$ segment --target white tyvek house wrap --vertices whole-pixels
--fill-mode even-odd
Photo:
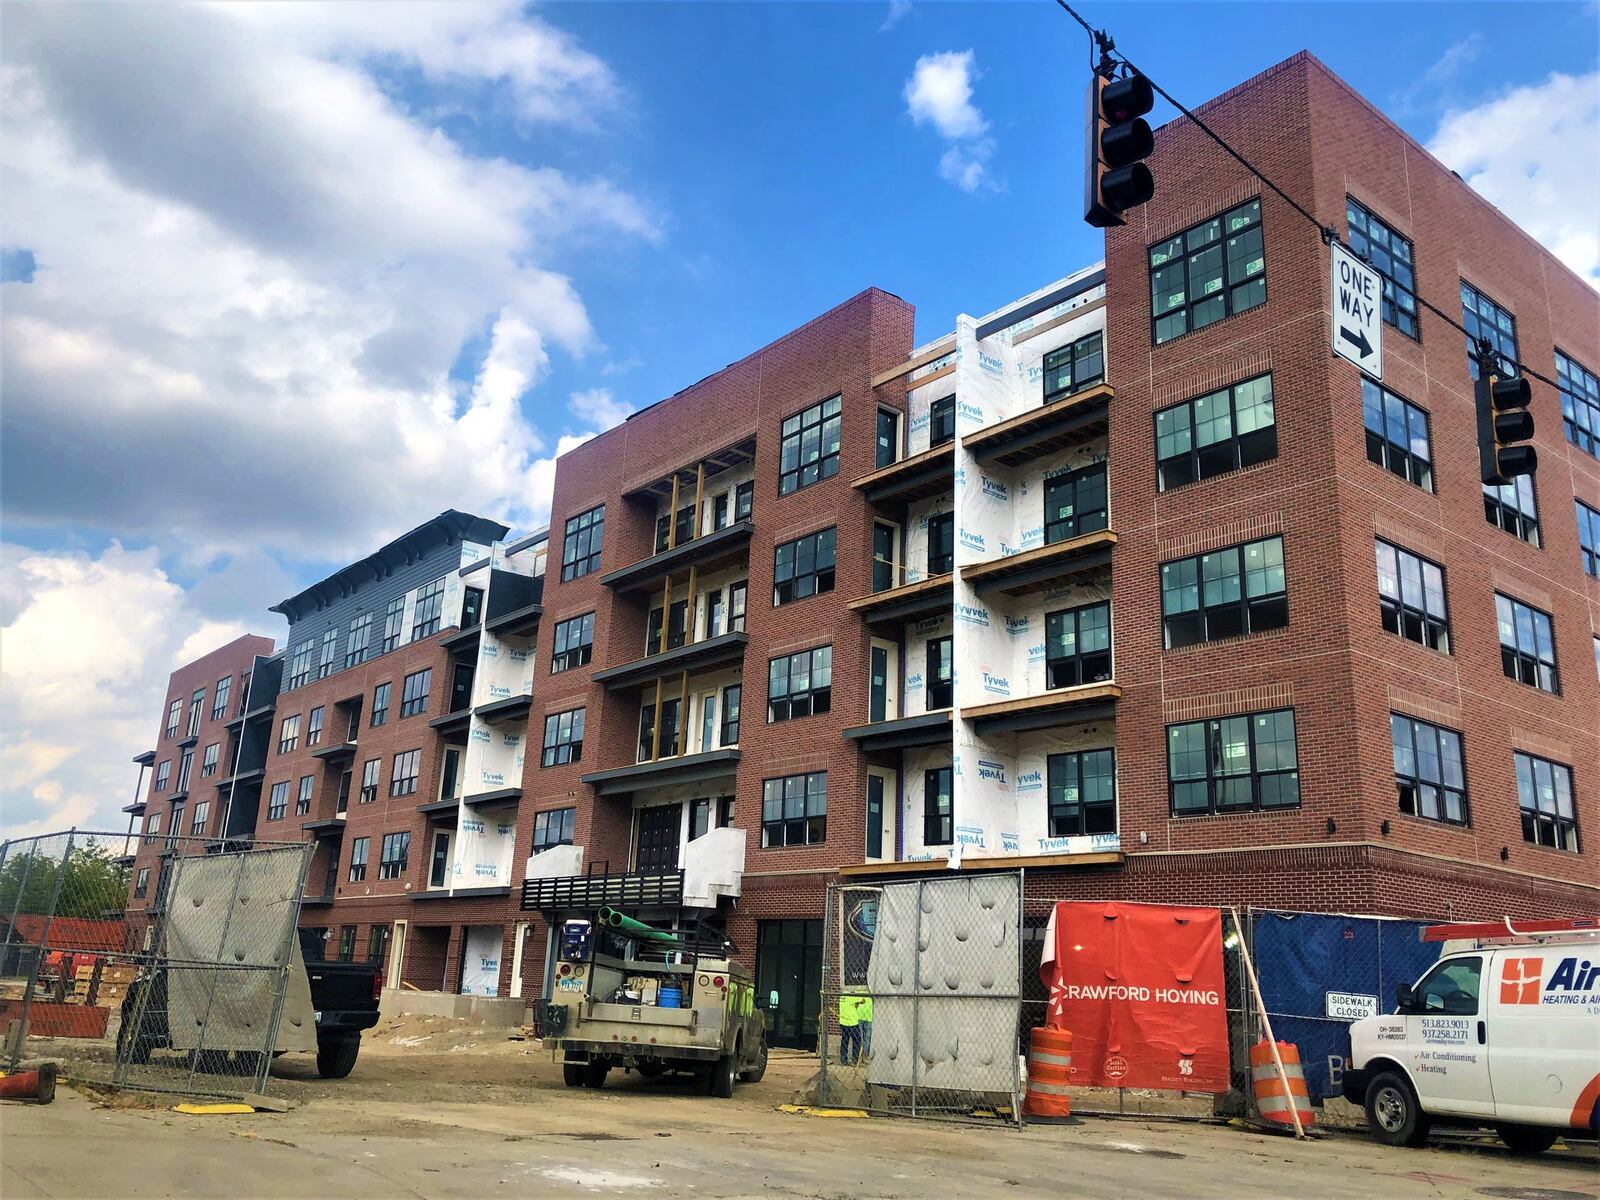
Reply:
[[[503,938],[503,929],[499,926],[469,926],[466,931],[460,994],[467,995],[493,996],[497,995]]]
[[[1051,837],[1049,833],[1047,788],[1048,757],[1052,755],[1113,747],[1115,742],[1115,722],[1109,720],[1083,725],[1071,725],[1014,735],[1010,760],[1015,763],[1015,788],[1021,848],[1023,854],[1074,854],[1116,850],[1121,846],[1117,833],[1067,837]]]
[[[171,962],[222,964],[220,968],[179,966],[167,969],[167,1015],[173,1049],[188,1050],[201,1046],[213,1050],[263,1051],[280,977],[287,979],[275,1050],[315,1051],[316,1037],[309,987],[295,931],[301,881],[309,848],[297,846],[181,859],[175,868],[164,924],[166,958]]]
[[[867,971],[867,988],[873,999],[874,1021],[868,1079],[873,1084],[984,1093],[1011,1092],[1016,1082],[1016,1033],[1019,1017],[1018,884],[1014,875],[951,878],[885,885],[879,902],[876,931]]]
[[[926,792],[926,773],[930,770],[952,766],[952,753],[941,746],[909,748],[904,753],[901,785],[903,796],[898,818],[903,831],[902,861],[926,861],[946,858],[951,847],[941,845],[928,848],[923,841]],[[952,810],[956,805],[952,793]],[[952,777],[952,790],[956,783]]]
[[[905,658],[900,701],[900,715],[909,717],[923,714],[929,711],[927,703],[928,642],[951,634],[953,621],[949,615],[942,615],[908,623],[905,629]]]

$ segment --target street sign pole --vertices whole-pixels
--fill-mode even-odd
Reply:
[[[1332,315],[1332,349],[1335,354],[1346,359],[1376,380],[1382,380],[1382,283],[1377,271],[1335,242],[1330,244],[1330,304]]]

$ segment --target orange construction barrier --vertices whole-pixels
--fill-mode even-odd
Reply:
[[[1279,1041],[1277,1045],[1289,1087],[1289,1096],[1285,1095],[1273,1056],[1271,1044],[1264,1039],[1251,1048],[1250,1055],[1254,1096],[1257,1109],[1263,1121],[1292,1128],[1294,1123],[1290,1111],[1290,1096],[1293,1100],[1303,1128],[1311,1128],[1314,1123],[1314,1112],[1311,1106],[1296,1044]]]
[[[0,1099],[24,1099],[46,1104],[53,1102],[57,1072],[55,1063],[45,1063],[39,1068],[0,1077]]]
[[[1031,1119],[1046,1122],[1067,1120],[1070,1116],[1070,1102],[1068,1094],[1072,1062],[1072,1034],[1068,1031],[1036,1026],[1030,1033],[1027,1067],[1027,1088],[1023,1106],[1023,1113]]]

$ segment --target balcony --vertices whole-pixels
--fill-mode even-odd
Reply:
[[[498,723],[525,719],[531,707],[532,696],[525,694],[508,697],[478,706],[472,710],[472,714],[489,723]]]
[[[243,713],[227,723],[225,727],[231,731],[239,729],[249,723],[270,719],[275,710],[275,703],[258,706]]]
[[[460,801],[458,796],[417,805],[417,811],[434,821],[442,821],[446,819],[453,821],[457,815]]]
[[[475,623],[439,639],[438,645],[451,654],[475,655],[484,627],[481,623]]]
[[[157,752],[154,750],[147,750],[132,757],[132,762],[138,765],[147,767],[153,765],[157,757]]]
[[[121,812],[136,816],[143,815],[146,810],[146,801],[137,801],[121,808]]]
[[[1053,690],[1041,694],[962,708],[962,716],[974,723],[976,731],[982,734],[1025,731],[1114,718],[1121,687],[1113,682],[1101,682]]]
[[[678,544],[631,565],[601,576],[601,582],[618,593],[646,590],[658,579],[695,567],[706,572],[742,560],[748,556],[748,545],[753,532],[753,521],[747,518],[730,524],[722,528]]]
[[[331,744],[313,751],[310,756],[326,764],[333,763],[346,758],[353,758],[357,749],[357,744],[349,740],[339,743]]]
[[[1100,530],[990,561],[963,566],[962,578],[974,587],[980,596],[998,591],[1015,597],[1039,590],[1059,580],[1106,567],[1112,562],[1112,551],[1118,540],[1117,534],[1110,530]]]
[[[341,836],[347,822],[343,815],[303,822],[301,828],[316,838]]]
[[[953,600],[953,575],[947,572],[911,583],[873,593],[848,602],[848,606],[871,624],[892,623],[949,613]]]
[[[855,742],[861,750],[870,752],[895,750],[936,745],[951,746],[953,725],[951,710],[946,709],[848,728],[843,731],[844,737]]]
[[[608,690],[616,691],[650,681],[661,676],[686,671],[742,663],[748,639],[748,633],[739,631],[727,633],[646,656],[625,664],[595,672],[591,676],[592,681],[604,684]]]
[[[1109,404],[1114,394],[1109,385],[1097,384],[964,437],[963,446],[983,466],[996,462],[1014,468],[1038,458],[1053,454],[1106,432],[1109,422]]]
[[[259,781],[264,778],[264,766],[239,772],[233,775],[224,777],[218,780],[215,786],[219,789],[231,787],[237,784],[246,784]]]
[[[499,637],[522,637],[530,635],[534,632],[543,613],[543,606],[538,603],[530,603],[486,620],[483,624],[483,628]]]
[[[520,802],[522,795],[522,789],[518,787],[507,787],[485,792],[461,796],[461,803],[467,807]]]
[[[429,720],[428,725],[443,735],[448,735],[464,731],[468,728],[472,714],[472,708],[463,708]]]
[[[586,774],[579,778],[582,783],[592,786],[598,795],[622,795],[646,788],[703,782],[734,777],[742,754],[738,749],[719,749],[699,753],[655,760]]]
[[[301,897],[301,908],[314,907],[323,907],[331,905],[334,901],[335,897],[331,891],[319,894],[306,894]]]
[[[191,733],[178,740],[175,744],[179,749],[184,749],[191,748],[197,745],[199,740],[199,733]]]
[[[954,442],[947,443],[897,461],[854,480],[852,486],[861,491],[869,502],[879,505],[904,504],[953,490]]]
[[[684,904],[684,872],[680,870],[662,870],[614,874],[577,874],[582,862],[582,847],[551,847],[529,859],[523,887],[521,907],[524,911],[558,912],[573,911],[594,911],[603,906],[679,908]]]

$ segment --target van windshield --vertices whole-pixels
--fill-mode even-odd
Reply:
[[[1482,961],[1479,957],[1456,958],[1439,964],[1424,979],[1415,992],[1415,1004],[1423,1013],[1441,1013],[1453,1015],[1477,1015]]]

